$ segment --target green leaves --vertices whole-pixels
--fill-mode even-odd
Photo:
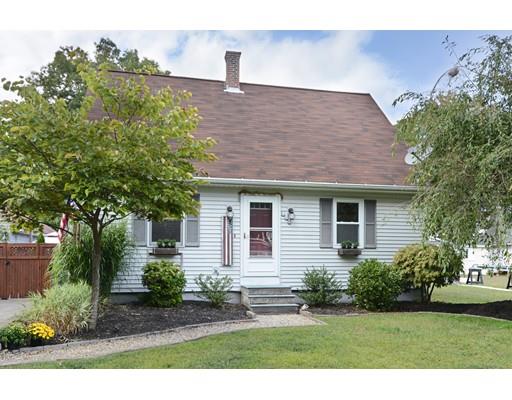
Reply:
[[[410,287],[421,288],[422,301],[430,301],[431,295],[434,288],[448,285],[455,281],[459,276],[463,269],[462,258],[451,246],[445,245],[438,246],[430,244],[413,244],[403,248],[394,255],[394,267],[401,275],[405,283]]]
[[[402,291],[402,283],[400,274],[389,265],[374,259],[368,259],[361,262],[351,270],[346,294],[354,297],[355,304],[365,309],[373,311],[378,310],[387,310],[391,308]]]
[[[405,93],[396,102],[412,101],[412,106],[404,118],[397,123],[396,141],[415,147],[417,154],[427,155],[412,167],[409,182],[419,187],[412,206],[416,220],[422,225],[425,239],[436,237],[451,243],[460,248],[480,242],[491,248],[504,247],[512,224],[512,215],[509,211],[512,206],[512,94],[512,52],[511,37],[499,38],[495,36],[484,37],[485,46],[468,51],[457,61],[461,71],[458,78],[460,83],[448,90],[429,97],[416,93]]]
[[[113,41],[107,38],[102,38],[95,45],[94,57],[90,57],[88,53],[79,47],[67,46],[60,47],[49,64],[43,66],[39,72],[33,72],[27,80],[38,88],[46,99],[53,101],[60,99],[64,100],[66,105],[73,109],[78,109],[86,96],[87,85],[80,75],[80,64],[90,64],[97,68],[135,72],[170,75],[170,71],[162,70],[156,61],[145,58],[140,59],[136,49],[121,51]],[[5,91],[9,89],[4,85]]]
[[[3,182],[0,191],[0,209],[10,220],[23,226],[38,226],[42,222],[55,219],[65,212],[89,225],[96,223],[101,227],[132,212],[150,219],[179,218],[185,214],[194,214],[198,203],[192,200],[198,186],[193,178],[195,173],[194,162],[214,160],[215,156],[207,151],[215,142],[211,139],[196,139],[192,133],[198,125],[199,117],[195,108],[181,105],[190,94],[173,92],[169,87],[152,94],[142,76],[117,75],[85,65],[80,67],[81,77],[90,89],[88,96],[78,109],[69,109],[63,100],[51,102],[26,83],[12,89],[22,101],[5,101],[0,106],[0,176]]]

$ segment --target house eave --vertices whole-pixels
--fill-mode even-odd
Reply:
[[[279,187],[294,189],[313,190],[336,190],[359,191],[384,192],[398,192],[406,194],[414,194],[417,190],[416,186],[400,185],[364,184],[342,183],[319,182],[299,181],[273,180],[248,179],[240,178],[198,177],[196,179],[207,182],[210,186],[225,187],[253,187],[257,188],[272,187],[274,188]]]

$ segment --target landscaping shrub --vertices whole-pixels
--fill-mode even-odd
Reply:
[[[167,261],[149,262],[145,267],[142,280],[144,285],[149,289],[147,300],[148,304],[160,307],[170,307],[182,303],[183,299],[182,294],[186,284],[185,275],[178,264]]]
[[[69,283],[58,286],[57,285],[45,290],[42,294],[37,293],[30,296],[32,300],[32,307],[23,313],[20,319],[26,323],[41,322],[53,328],[57,334],[66,337],[79,331],[86,328],[91,314],[91,287],[83,281],[78,283]]]
[[[0,328],[0,342],[2,349],[16,349],[25,346],[29,343],[30,335],[25,326],[18,322],[14,322],[3,328]]]
[[[419,244],[413,244],[403,248],[394,255],[394,263],[396,270],[400,273],[405,284],[410,287],[419,288],[421,291],[421,298],[422,302],[430,302],[432,293],[435,287],[441,287],[452,283],[459,278],[460,274],[463,270],[462,257],[451,247],[447,245]]]
[[[210,275],[204,276],[202,274],[195,278],[195,283],[200,287],[200,293],[198,293],[198,297],[205,299],[211,302],[213,306],[219,308],[226,302],[229,300],[229,291],[232,287],[233,281],[231,277],[227,276],[220,277],[216,276],[216,277]]]
[[[302,280],[303,284],[303,289],[299,295],[310,306],[334,304],[340,301],[342,293],[342,283],[337,280],[334,272],[329,272],[324,266],[320,268],[307,269]]]
[[[80,281],[91,283],[92,237],[90,228],[86,226],[81,226],[80,233],[80,240],[76,241],[74,237],[70,235],[66,235],[64,241],[54,249],[49,267],[49,271],[53,282],[58,284],[67,283],[76,283]],[[113,281],[119,272],[125,267],[124,259],[133,243],[127,231],[126,223],[119,223],[107,227],[103,233],[102,240],[102,255],[100,277],[100,292],[102,297],[109,297]]]
[[[362,308],[373,311],[378,310],[389,310],[397,298],[402,291],[402,283],[400,274],[389,265],[385,263],[373,259],[363,261],[351,270],[348,285],[347,294],[354,296],[354,303]]]

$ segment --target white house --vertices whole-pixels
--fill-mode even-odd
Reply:
[[[244,83],[239,82],[240,53],[228,51],[226,55],[226,81],[155,75],[147,76],[147,83],[154,89],[165,86],[190,91],[192,95],[191,103],[198,108],[203,119],[196,133],[198,137],[212,136],[218,143],[213,150],[219,161],[198,166],[206,183],[199,191],[200,217],[160,223],[131,219],[129,224],[138,246],[129,261],[129,268],[116,282],[114,292],[118,294],[134,293],[145,291],[141,281],[142,269],[147,262],[166,257],[181,264],[186,274],[188,293],[197,290],[193,279],[200,274],[218,273],[231,276],[234,282],[233,293],[240,293],[244,286],[253,303],[259,303],[257,296],[274,295],[260,301],[286,305],[290,291],[300,288],[305,268],[324,265],[346,283],[351,268],[364,259],[374,258],[390,263],[397,249],[420,240],[420,232],[410,224],[408,207],[414,188],[404,183],[409,168],[404,159],[407,150],[399,145],[392,156],[394,128],[369,94],[327,91]],[[153,254],[157,239],[176,239],[178,254],[165,256]],[[340,248],[343,241],[358,242],[357,255],[341,254]]]

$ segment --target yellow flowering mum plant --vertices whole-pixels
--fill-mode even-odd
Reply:
[[[47,325],[43,323],[39,322],[35,322],[30,324],[27,329],[33,338],[37,339],[46,340],[50,340],[54,338],[55,334],[55,333],[54,329]]]

